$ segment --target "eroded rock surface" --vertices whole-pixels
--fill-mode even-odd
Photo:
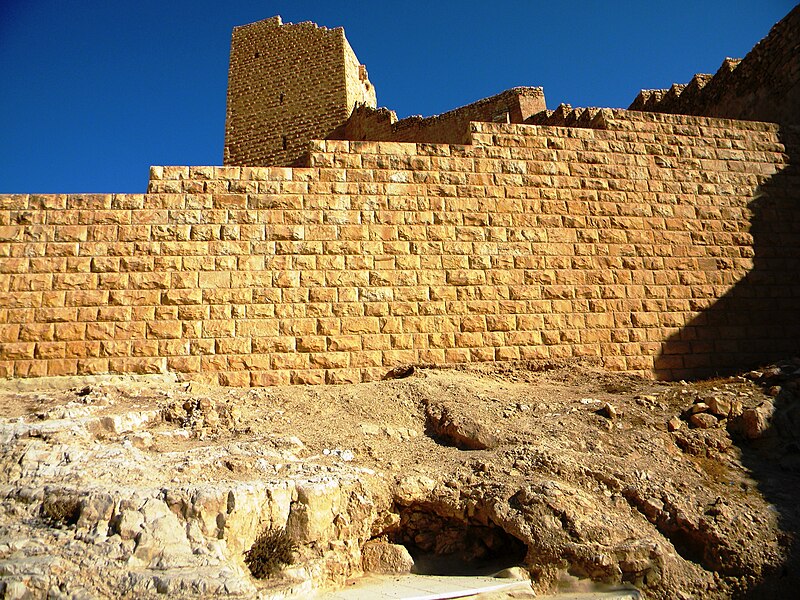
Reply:
[[[799,521],[795,505],[800,469],[796,396],[800,364],[790,361],[742,377],[694,384],[662,384],[604,373],[584,364],[524,365],[446,370],[417,369],[407,378],[357,386],[229,389],[129,378],[8,383],[0,393],[0,498],[0,588],[7,598],[39,597],[78,598],[133,596],[301,598],[346,584],[364,571],[407,570],[415,560],[416,569],[429,572],[523,567],[537,593],[555,592],[568,580],[611,586],[630,583],[651,598],[725,598],[750,593],[768,596],[797,584],[792,542]],[[297,545],[294,562],[270,580],[253,579],[242,557],[265,528],[283,528]]]

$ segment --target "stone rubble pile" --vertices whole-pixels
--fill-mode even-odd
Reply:
[[[740,377],[740,381],[751,381],[763,389],[769,399],[759,401],[751,391],[736,392],[713,387],[704,392],[686,389],[683,394],[691,403],[681,414],[670,419],[667,423],[669,431],[676,431],[686,425],[694,429],[706,429],[721,428],[750,440],[756,440],[769,433],[778,409],[781,413],[776,426],[780,435],[796,436],[794,424],[800,422],[800,405],[797,401],[800,388],[800,357],[792,360],[786,360],[760,370],[753,370]],[[781,424],[788,425],[781,428]]]
[[[306,595],[320,585],[339,583],[361,567],[361,546],[370,536],[377,509],[366,483],[373,475],[367,470],[346,466],[340,457],[322,464],[301,460],[305,449],[297,438],[266,438],[232,445],[188,446],[174,451],[151,453],[142,450],[141,440],[185,438],[169,424],[190,428],[199,441],[205,428],[237,424],[236,412],[212,401],[174,402],[162,410],[107,414],[114,409],[113,401],[101,394],[76,395],[75,401],[28,417],[0,421],[0,596],[9,599],[35,597],[72,598],[165,595],[221,595],[270,597],[268,589],[276,583],[252,580],[242,557],[263,529],[275,526],[284,528],[300,546],[298,566],[288,569],[279,592]],[[237,472],[214,476],[220,465],[243,464],[247,467]],[[163,427],[145,432],[140,428],[163,421]]]

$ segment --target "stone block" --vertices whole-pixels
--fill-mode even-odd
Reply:
[[[108,373],[109,369],[108,359],[102,358],[86,358],[77,360],[77,373],[81,375],[96,375]]]
[[[271,368],[280,370],[283,369],[291,370],[295,371],[309,368],[309,354],[301,353],[275,353],[271,355]],[[322,379],[324,382],[324,375]]]
[[[250,385],[253,387],[263,387],[281,385],[289,385],[291,382],[291,372],[286,370],[271,370],[267,371],[250,372]]]
[[[146,339],[135,339],[130,342],[130,356],[149,357],[154,357],[159,355],[159,345],[158,340],[154,339],[144,340]]]
[[[78,362],[77,359],[56,359],[47,361],[47,376],[62,376],[77,375],[77,366]]]
[[[326,351],[327,342],[325,336],[317,336],[309,335],[307,336],[302,336],[297,338],[296,343],[296,349],[300,352],[310,352],[317,353]],[[312,358],[312,364],[313,362],[313,356]]]
[[[167,305],[198,305],[202,303],[202,290],[198,289],[169,289],[161,292],[161,303]]]
[[[346,352],[319,352],[310,355],[310,365],[313,367],[325,369],[340,369],[350,367],[350,353]]]
[[[300,370],[292,371],[290,379],[290,384],[301,385],[319,385],[324,384],[326,380],[325,371],[320,369],[313,370],[309,370]]]
[[[363,351],[350,353],[350,367],[362,369],[366,367],[380,367],[382,364],[382,353],[379,351]]]
[[[403,574],[410,573],[414,565],[414,561],[408,551],[404,546],[376,540],[373,540],[365,543],[362,549],[362,567],[364,571],[368,573],[385,574]]]
[[[377,333],[381,330],[380,321],[377,317],[346,317],[341,319],[341,333],[346,334],[364,334]]]
[[[181,337],[182,333],[182,326],[181,322],[176,320],[177,321],[156,321],[148,322],[146,326],[146,334],[149,339],[177,339]]]
[[[186,356],[189,352],[189,342],[186,340],[158,340],[158,356]]]
[[[330,384],[347,384],[360,383],[362,380],[362,372],[357,369],[334,369],[325,371],[325,383]]]
[[[56,323],[54,327],[54,339],[59,341],[82,340],[86,338],[86,323],[75,322],[73,323]]]
[[[28,326],[24,334],[21,332],[21,328],[19,324],[5,324],[0,326],[0,343],[5,343],[21,341],[35,341],[42,338],[32,337],[28,337],[36,331],[36,326],[32,329]],[[44,334],[47,334],[49,330],[45,330]]]
[[[123,373],[144,374],[149,374],[162,373],[166,371],[166,359],[159,357],[133,357],[121,358],[109,358],[109,370],[113,372]]]
[[[0,337],[0,341],[6,342],[23,341],[40,341],[45,342],[54,340],[55,330],[55,325],[51,323],[26,323],[21,325],[9,325],[4,334]],[[13,336],[15,331],[18,332],[18,337]]]
[[[235,333],[235,322],[231,320],[207,320],[202,322],[202,333],[203,337],[211,338],[230,337],[234,337]]]
[[[249,372],[235,371],[226,371],[218,374],[219,385],[223,386],[240,387],[249,387],[251,379]]]
[[[384,366],[390,367],[399,365],[414,364],[417,362],[416,350],[387,350],[382,353],[383,360],[382,361]]]
[[[42,377],[47,375],[47,361],[35,360],[30,361],[24,360],[7,363],[13,366],[13,374],[10,370],[4,377],[10,377],[12,376],[24,378],[33,377]],[[4,372],[3,367],[3,363],[0,363],[0,373]]]

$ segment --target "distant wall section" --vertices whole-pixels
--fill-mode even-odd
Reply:
[[[312,23],[283,24],[278,16],[235,28],[232,35],[223,164],[240,166],[305,165],[311,139],[335,139],[460,144],[469,142],[469,122],[523,123],[529,117],[546,109],[542,88],[518,87],[432,117],[413,116],[398,121],[394,112],[384,108],[376,109],[376,95],[364,65],[360,64],[341,28],[330,30]]]
[[[329,135],[329,139],[412,142],[447,144],[466,144],[470,138],[470,122],[522,123],[529,117],[546,109],[544,94],[541,87],[517,87],[436,116],[428,117],[413,116],[398,121],[394,112],[384,108],[374,109],[367,105],[357,106],[346,122]]]
[[[707,116],[773,122],[796,126],[800,125],[800,30],[800,6],[797,6],[770,30],[769,34],[756,45],[742,60],[726,58],[715,74],[698,74],[687,84],[674,84],[670,89],[654,90],[642,90],[630,107],[631,110]]]
[[[773,122],[796,125],[800,125],[800,60],[800,6],[797,6],[771,30],[769,34],[755,46],[733,71],[727,85],[716,97],[708,98],[708,104],[701,113],[710,116]]]

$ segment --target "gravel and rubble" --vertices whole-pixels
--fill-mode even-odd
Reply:
[[[370,384],[240,389],[189,384],[157,377],[76,378],[2,383],[0,398],[0,589],[6,598],[86,598],[132,596],[279,598],[307,597],[352,584],[364,570],[392,572],[409,568],[436,574],[495,571],[521,565],[539,595],[580,586],[635,586],[648,598],[769,597],[797,589],[798,573],[794,542],[800,519],[795,499],[800,488],[800,360],[789,360],[729,378],[697,382],[662,383],[605,372],[588,363],[509,363],[449,369],[415,368],[403,377]],[[283,528],[297,545],[293,563],[270,579],[254,579],[242,557],[266,528]]]

